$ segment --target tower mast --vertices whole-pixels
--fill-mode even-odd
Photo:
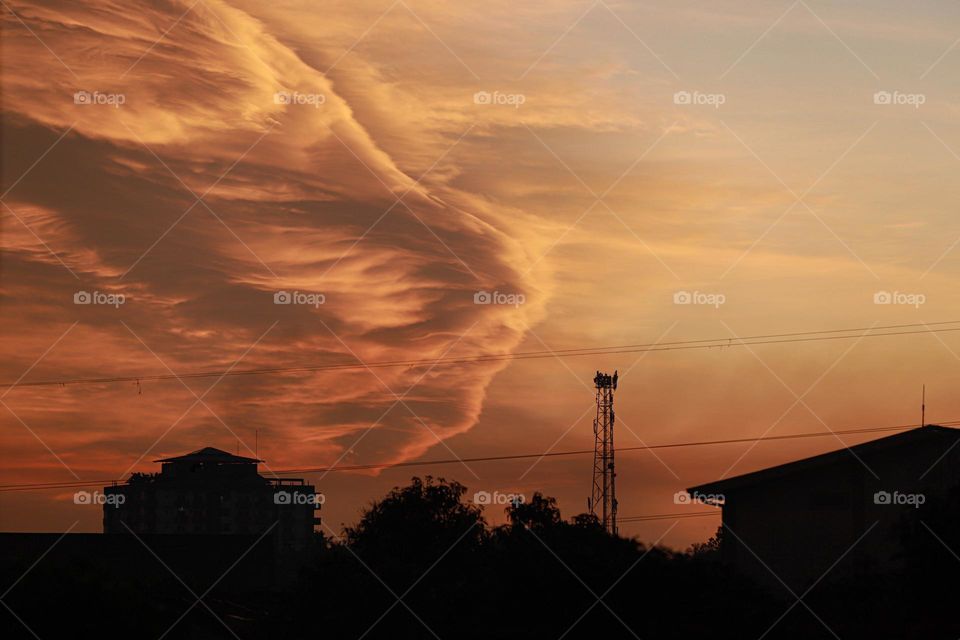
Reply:
[[[618,372],[611,375],[597,371],[594,381],[596,392],[596,413],[593,423],[595,439],[592,486],[592,492],[589,504],[591,514],[595,515],[608,533],[617,535],[617,503],[615,485],[615,462],[614,429],[615,418],[614,405],[614,392],[617,388]]]

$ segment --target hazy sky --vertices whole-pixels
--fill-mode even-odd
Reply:
[[[43,2],[4,0],[2,54],[2,381],[39,380],[462,356],[952,320],[958,318],[960,154],[960,6],[953,2],[550,2],[291,1]],[[259,429],[261,457],[276,469],[590,449],[594,370],[620,370],[618,445],[627,446],[896,425],[918,421],[920,385],[928,384],[928,421],[960,419],[960,335],[945,334],[596,357],[155,382],[13,389],[3,393],[1,484],[101,479],[155,469],[152,459],[211,445],[250,454]],[[333,528],[354,521],[364,505],[417,472],[456,478],[474,490],[554,494],[568,517],[583,510],[590,486],[591,459],[575,457],[310,476],[327,498],[323,516]],[[622,453],[618,460],[621,516],[703,510],[673,503],[677,489],[843,446],[831,436],[807,440]],[[73,490],[0,494],[0,529],[100,531],[100,510],[72,503]],[[711,535],[720,518],[710,518],[623,525],[624,533],[681,547]],[[480,291],[522,296],[523,304],[474,304]],[[314,304],[274,304],[279,291],[298,292]],[[719,304],[674,304],[680,291],[694,292]],[[77,292],[100,293],[93,304],[75,304]],[[875,304],[878,292],[890,292],[894,304]]]

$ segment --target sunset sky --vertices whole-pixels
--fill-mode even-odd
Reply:
[[[4,383],[470,356],[863,327],[960,320],[960,84],[960,4],[953,2],[566,2],[176,0],[142,3],[2,0],[2,216],[0,220],[0,380]],[[617,445],[623,447],[918,423],[921,385],[927,384],[927,422],[960,420],[960,334],[936,334],[593,357],[87,385],[0,389],[0,484],[97,480],[157,469],[151,460],[213,445],[252,456],[258,429],[260,454],[274,470],[592,449],[593,372],[619,370]],[[327,498],[321,515],[333,529],[355,522],[363,506],[416,473],[460,480],[471,490],[556,495],[566,517],[585,510],[590,488],[590,456],[307,475]],[[619,454],[620,516],[704,510],[673,503],[676,490],[876,437],[828,437]],[[75,504],[71,489],[0,493],[0,530],[100,532],[100,509]],[[622,533],[680,548],[709,537],[720,523],[716,517],[623,524]],[[123,295],[118,304],[74,304],[78,292]],[[323,304],[275,304],[276,292],[311,294]],[[481,291],[521,297],[522,304],[474,304]],[[713,296],[723,304],[674,304],[681,291]],[[875,304],[878,292],[891,292],[894,304]],[[486,509],[490,522],[504,521],[499,507]]]

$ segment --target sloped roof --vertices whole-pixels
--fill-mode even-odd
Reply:
[[[835,464],[859,464],[855,458],[870,457],[885,450],[921,443],[943,441],[945,449],[960,440],[960,430],[936,425],[927,425],[846,448],[842,448],[834,451],[741,475],[688,488],[688,493],[711,494],[726,494],[743,487],[747,487],[785,477],[795,473]]]
[[[246,464],[264,462],[255,458],[244,457],[231,454],[225,451],[210,447],[205,447],[181,456],[172,457],[154,460],[154,462],[166,463],[171,462],[183,462],[229,464]]]

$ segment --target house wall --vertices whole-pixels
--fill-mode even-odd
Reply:
[[[288,484],[274,485],[255,475],[256,482],[246,482],[233,487],[219,479],[215,482],[189,482],[160,480],[107,487],[103,490],[106,495],[123,494],[123,504],[104,503],[103,531],[110,534],[127,534],[130,530],[139,534],[191,535],[195,534],[241,535],[262,533],[273,526],[272,537],[281,551],[306,551],[313,542],[316,506],[304,500],[293,500],[285,504],[278,504],[274,496],[281,491],[289,495],[315,496],[314,486],[302,484]]]
[[[874,495],[880,491],[919,494],[932,497],[959,483],[960,445],[947,452],[942,441],[901,446],[893,450],[875,453],[861,462],[852,455],[840,463],[797,471],[776,479],[769,479],[727,493],[722,519],[726,528],[721,554],[724,560],[756,580],[790,597],[787,586],[798,595],[829,571],[825,578],[834,578],[853,572],[895,568],[900,561],[900,522],[906,511],[914,509],[911,505],[875,504]]]

